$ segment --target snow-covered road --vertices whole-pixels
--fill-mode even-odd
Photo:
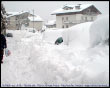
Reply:
[[[108,86],[109,82],[109,46],[105,46],[101,45],[97,47],[90,49],[84,49],[78,50],[63,44],[59,45],[55,45],[46,41],[42,39],[42,35],[44,34],[38,33],[33,33],[29,32],[26,30],[17,30],[15,31],[9,30],[7,31],[13,33],[13,36],[15,37],[11,38],[7,37],[8,48],[11,52],[11,54],[9,57],[5,57],[4,55],[4,62],[1,66],[1,86],[12,85],[19,85],[25,86],[29,84],[38,86],[41,85],[45,85],[52,84],[57,85],[57,84],[61,85],[62,84],[83,85],[88,85],[86,84],[95,85],[104,85]]]

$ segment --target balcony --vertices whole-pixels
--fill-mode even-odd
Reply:
[[[78,24],[86,22],[92,22],[92,20],[74,20],[76,21],[71,22],[73,21],[65,21],[62,23],[67,24],[70,25],[68,24],[73,25]]]
[[[65,21],[62,23],[67,24],[76,24],[86,22],[83,20],[76,20],[74,21]]]

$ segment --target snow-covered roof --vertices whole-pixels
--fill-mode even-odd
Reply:
[[[35,15],[33,19],[33,16],[28,17],[29,20],[32,21],[43,21],[43,20],[39,15]]]
[[[64,5],[63,7],[56,10],[51,13],[52,15],[64,13],[79,12],[82,11],[87,8],[93,5],[91,4],[79,4],[81,5],[77,4],[79,5]],[[64,7],[71,7],[73,9],[66,10],[65,11]],[[76,6],[80,6],[80,8],[78,9],[76,9]]]
[[[49,21],[45,24],[48,25],[52,25],[56,24],[56,20],[52,20],[50,21]]]
[[[20,12],[7,12],[7,16],[8,15],[7,17],[16,16],[14,15],[19,15],[25,13],[29,12],[28,13],[30,12],[26,11],[22,11]]]

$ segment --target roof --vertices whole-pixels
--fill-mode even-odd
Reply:
[[[52,25],[56,24],[56,20],[52,20],[50,21],[49,21],[45,24],[48,25]]]
[[[71,13],[72,11],[72,13],[76,12],[80,12],[87,8],[94,5],[90,4],[79,4],[81,5],[77,4],[79,5],[64,5],[63,7],[56,10],[51,13],[53,15],[55,15],[63,13]],[[65,7],[69,7],[74,8],[69,10],[62,9]],[[77,9],[74,7],[79,6],[80,6],[80,9]]]
[[[10,17],[18,15],[25,13],[30,13],[27,11],[23,11],[19,12],[7,12],[7,16],[8,14],[7,18]]]
[[[33,19],[33,16],[28,17],[29,20],[32,21],[41,21],[42,23],[43,19],[38,15],[35,15]]]

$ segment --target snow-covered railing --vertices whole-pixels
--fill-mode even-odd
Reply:
[[[65,21],[62,23],[67,24],[75,24],[87,22],[91,22],[93,20],[76,20],[72,21]]]

